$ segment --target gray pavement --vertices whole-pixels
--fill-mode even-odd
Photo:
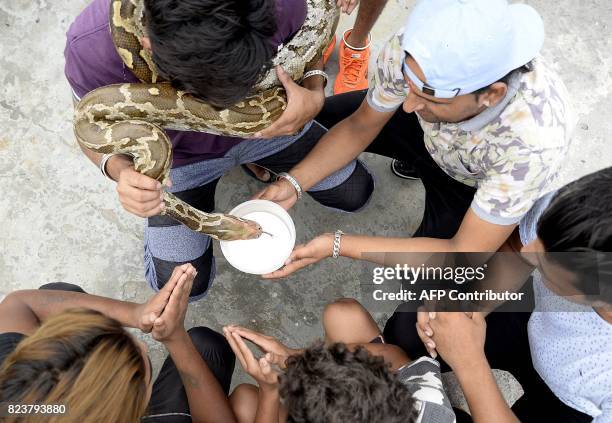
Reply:
[[[33,287],[52,281],[80,283],[88,292],[134,301],[144,301],[151,293],[143,281],[142,220],[125,212],[118,203],[114,188],[81,153],[76,144],[71,129],[72,105],[70,91],[63,75],[65,33],[72,20],[87,4],[86,0],[55,2],[44,0],[10,0],[0,2],[0,219],[3,227],[0,237],[0,292]],[[539,10],[546,22],[547,38],[543,54],[561,74],[573,97],[580,120],[563,174],[569,180],[612,164],[612,39],[611,35],[612,3],[606,0],[554,1],[527,1]],[[243,324],[277,337],[292,346],[304,345],[321,336],[320,315],[325,304],[337,297],[358,295],[360,274],[348,259],[328,260],[281,282],[266,282],[234,270],[220,255],[217,244],[217,278],[208,296],[190,307],[187,325],[206,325],[218,330],[226,323]],[[365,160],[377,176],[377,190],[368,209],[355,215],[332,213],[306,198],[290,212],[296,222],[298,242],[305,241],[320,233],[342,228],[346,232],[383,235],[408,236],[417,228],[421,218],[424,192],[419,182],[406,182],[391,176],[388,159],[365,155]],[[234,170],[222,179],[217,192],[217,209],[226,212],[261,188],[260,184],[248,178],[239,170]],[[372,33],[374,50],[404,22],[414,0],[391,0]],[[160,344],[149,342],[156,366],[160,365],[164,352]],[[339,31],[350,26],[354,16],[342,19]],[[387,316],[377,313],[376,318],[382,324]],[[235,381],[247,380],[239,370]]]

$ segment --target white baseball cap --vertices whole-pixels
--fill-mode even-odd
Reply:
[[[411,13],[406,24],[402,45],[403,49],[413,57],[424,73],[428,84],[423,84],[408,67],[403,66],[411,81],[425,92],[436,97],[448,98],[471,93],[494,83],[512,71],[526,64],[537,56],[541,49],[544,41],[544,24],[538,12],[530,6],[523,4],[508,4],[507,0],[420,0]]]

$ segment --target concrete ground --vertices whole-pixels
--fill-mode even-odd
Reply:
[[[71,124],[72,108],[70,91],[63,75],[65,33],[72,20],[87,4],[88,0],[69,0],[57,3],[46,0],[13,0],[0,3],[0,184],[0,220],[4,227],[0,240],[0,292],[32,288],[51,281],[65,281],[81,284],[88,292],[133,301],[144,301],[151,293],[143,278],[142,239],[143,221],[127,213],[119,206],[114,188],[80,152],[73,137]],[[543,54],[561,74],[571,93],[580,116],[570,157],[562,174],[569,180],[612,164],[612,70],[611,3],[605,0],[559,1],[529,0],[543,15],[546,24],[547,38]],[[328,260],[279,282],[268,282],[233,270],[221,256],[217,247],[217,278],[207,297],[190,307],[186,325],[206,325],[218,330],[225,324],[234,323],[245,325],[274,336],[291,346],[303,346],[321,336],[320,315],[325,304],[338,297],[358,295],[361,276],[357,267],[347,259]],[[296,224],[299,243],[320,233],[341,228],[346,232],[367,234],[409,236],[419,224],[423,206],[423,189],[419,182],[406,182],[391,176],[388,159],[365,155],[365,159],[377,176],[377,191],[367,210],[355,215],[334,214],[306,198],[291,211]],[[260,184],[248,178],[240,170],[234,170],[222,179],[218,189],[217,208],[226,212],[261,188]],[[403,23],[415,0],[390,0],[372,33],[374,50]],[[149,341],[155,364],[159,366],[165,353],[161,345]],[[343,17],[339,31],[350,26],[353,17]],[[239,368],[234,381],[247,380]],[[376,317],[381,325],[387,317],[379,312]]]

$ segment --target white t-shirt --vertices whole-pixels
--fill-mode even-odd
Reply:
[[[536,308],[529,321],[528,332],[534,368],[556,396],[569,407],[594,417],[593,423],[612,423],[612,324],[608,323],[590,307],[574,303],[553,293],[545,286],[540,272],[535,271],[533,281]],[[520,223],[521,242],[525,245],[536,238],[537,222],[555,193],[551,193],[538,201]]]

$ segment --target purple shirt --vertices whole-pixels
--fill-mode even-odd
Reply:
[[[64,54],[66,59],[65,74],[76,97],[80,99],[88,92],[100,87],[116,83],[138,82],[137,78],[125,67],[112,42],[109,25],[109,5],[111,0],[93,0],[90,4],[74,21],[67,32],[67,42]],[[235,145],[244,140],[240,138],[213,135],[198,132],[176,131],[167,131],[173,144],[173,168],[199,161],[221,157]],[[278,46],[290,40],[303,24],[306,18],[307,8],[305,0],[277,0],[278,29],[272,41]]]

